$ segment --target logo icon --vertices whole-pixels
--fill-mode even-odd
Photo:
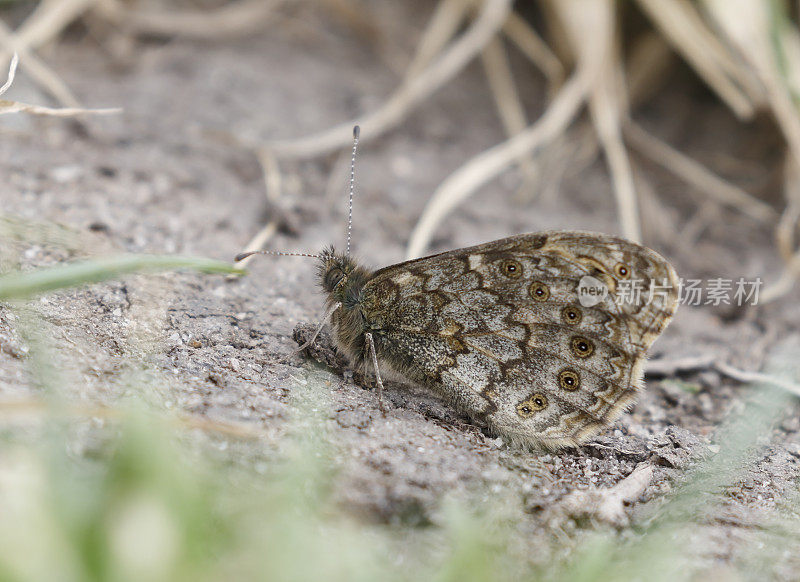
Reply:
[[[592,307],[602,302],[608,296],[608,288],[605,283],[592,276],[586,275],[579,282],[577,289],[579,303],[584,307]]]

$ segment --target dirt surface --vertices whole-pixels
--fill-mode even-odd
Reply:
[[[388,383],[385,396],[388,412],[381,415],[374,392],[298,353],[293,333],[298,322],[315,323],[323,312],[311,260],[263,257],[239,280],[184,274],[128,277],[121,281],[51,296],[33,302],[58,353],[72,400],[85,404],[113,404],[127,397],[109,381],[126,370],[140,369],[169,378],[166,405],[194,415],[272,435],[277,441],[300,400],[322,410],[328,432],[341,454],[337,486],[340,502],[367,521],[417,525],[435,522],[443,497],[462,494],[508,497],[518,512],[520,528],[534,539],[592,527],[626,527],[640,523],[698,460],[715,456],[725,445],[713,436],[726,415],[743,407],[750,389],[706,367],[648,375],[647,390],[631,412],[582,449],[547,454],[510,449],[419,389]],[[5,116],[0,161],[4,177],[3,215],[65,226],[43,226],[39,244],[7,249],[3,258],[26,269],[69,259],[121,251],[191,254],[230,260],[270,218],[257,159],[225,136],[257,140],[301,136],[371,109],[398,84],[398,75],[368,40],[355,40],[350,30],[307,18],[283,20],[263,34],[243,41],[140,43],[134,59],[122,63],[101,54],[89,39],[70,39],[45,56],[88,106],[122,106],[124,115],[78,123]],[[361,148],[354,232],[354,252],[369,265],[382,266],[401,260],[409,233],[435,186],[467,159],[504,138],[480,69],[474,66],[422,106],[395,131]],[[668,257],[684,278],[756,277],[774,281],[782,269],[772,241],[772,227],[707,203],[671,175],[637,158],[637,170],[657,192],[644,206],[645,242]],[[563,228],[619,233],[612,190],[602,156],[583,164],[545,160],[539,191],[520,201],[515,171],[485,187],[443,223],[431,250],[456,248],[522,232]],[[679,67],[669,85],[636,115],[645,127],[779,208],[777,139],[769,120],[741,125],[683,69]],[[696,551],[712,564],[731,559],[750,543],[748,536],[796,493],[800,466],[800,410],[794,401],[760,442],[741,479],[727,491],[726,503],[699,521]],[[800,305],[797,293],[760,308],[684,306],[650,353],[661,364],[704,355],[749,370],[761,370],[776,345],[799,345]],[[269,248],[315,252],[328,243],[344,245],[346,173],[332,176],[334,158],[283,165],[285,194],[281,206],[296,227],[296,234],[279,233]],[[12,312],[0,307],[0,393],[5,398],[29,396],[38,389],[25,372],[26,349]],[[388,44],[409,57],[426,9],[409,10],[386,3]],[[532,119],[543,110],[545,85],[525,69],[518,80]],[[783,579],[800,567],[797,546],[769,567]],[[30,102],[45,100],[23,75],[8,97]]]

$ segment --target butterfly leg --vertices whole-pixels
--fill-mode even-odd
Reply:
[[[365,333],[365,337],[371,357],[376,377],[378,402],[381,413],[385,415],[386,410],[384,404],[382,396],[383,394],[383,385],[379,369],[377,357],[373,337],[371,333]]]
[[[341,302],[336,302],[327,310],[323,318],[320,322],[314,333],[311,338],[296,349],[296,352],[301,352],[313,344],[327,322],[335,311],[337,309],[341,306]]]

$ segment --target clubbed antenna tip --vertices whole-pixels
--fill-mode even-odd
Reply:
[[[253,255],[257,253],[253,252],[245,252],[239,254],[234,258],[234,262],[238,262],[243,260],[248,257]]]

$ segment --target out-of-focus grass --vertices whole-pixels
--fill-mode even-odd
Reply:
[[[360,526],[331,503],[331,479],[336,475],[323,428],[323,414],[299,404],[296,427],[261,472],[221,460],[220,455],[203,453],[210,445],[183,438],[151,411],[131,411],[126,421],[114,428],[96,459],[68,454],[68,426],[58,428],[36,445],[0,444],[0,577],[5,580],[212,580],[235,579],[296,580],[441,580],[446,581],[519,579],[587,580],[687,580],[703,572],[692,551],[693,531],[719,500],[723,488],[736,480],[753,437],[764,434],[775,414],[786,404],[782,394],[767,393],[769,398],[744,412],[748,421],[731,424],[723,450],[696,470],[642,530],[589,534],[554,563],[544,566],[527,564],[515,522],[469,510],[463,502],[446,503],[438,534],[420,529],[419,534],[435,540],[437,546],[424,547],[419,555],[411,555],[391,527]],[[780,554],[788,535],[795,535],[799,527],[792,521],[792,534],[761,533],[759,538],[765,546],[750,559],[754,568],[764,567],[765,555]],[[325,391],[324,385],[308,383],[303,389]]]
[[[355,535],[353,527],[343,523],[332,531],[322,518],[330,478],[327,458],[309,408],[293,439],[287,437],[281,461],[270,464],[267,479],[255,471],[243,471],[216,458],[211,444],[199,449],[151,406],[141,397],[130,410],[119,411],[123,420],[107,429],[96,428],[94,455],[76,454],[73,448],[74,425],[93,425],[97,419],[64,421],[42,409],[44,430],[34,429],[35,438],[26,443],[8,428],[0,442],[0,580],[196,580],[245,579],[324,579],[373,580],[379,575],[379,563],[370,564],[362,548],[372,543]],[[133,272],[187,268],[213,273],[241,272],[225,263],[198,258],[135,256],[93,260],[26,273],[14,272],[0,277],[0,298],[17,300],[57,289],[94,283]],[[29,340],[28,362],[32,379],[58,404],[58,370],[53,370],[46,342],[39,341],[31,313],[25,313],[22,335]],[[310,553],[310,559],[302,559],[295,549]],[[139,385],[141,395],[154,392]]]
[[[191,269],[206,273],[240,274],[244,272],[224,262],[205,258],[150,255],[128,255],[115,257],[95,259],[27,272],[16,272],[0,276],[0,300],[21,299],[32,295],[64,288],[99,282],[118,277],[124,274],[137,272],[159,270]]]
[[[754,387],[752,402],[716,436],[721,451],[698,465],[679,488],[639,527],[624,532],[580,530],[568,545],[553,553],[564,540],[553,538],[553,548],[535,547],[519,536],[526,518],[485,501],[475,505],[464,499],[444,501],[440,519],[434,527],[371,526],[356,521],[335,504],[332,484],[336,476],[336,453],[325,433],[327,387],[311,375],[309,381],[294,387],[296,416],[281,442],[255,440],[246,444],[252,455],[263,459],[251,466],[219,451],[221,441],[175,428],[169,417],[142,398],[120,413],[121,420],[97,427],[92,419],[66,421],[43,410],[41,421],[21,436],[8,429],[0,439],[0,579],[13,581],[154,580],[440,580],[445,581],[522,579],[579,581],[598,580],[684,580],[703,576],[705,566],[697,560],[695,530],[719,506],[724,489],[741,477],[743,468],[791,397],[768,387]],[[66,286],[86,284],[142,269],[184,267],[227,272],[231,267],[214,262],[139,257],[129,260],[111,260],[26,274],[4,275],[6,296],[29,296]],[[796,521],[784,518],[757,535],[762,548],[740,561],[744,578],[780,560],[786,540],[800,530]],[[33,342],[28,360],[32,373],[49,393],[58,393],[57,371],[46,370],[49,361],[46,344]],[[777,355],[770,373],[792,379],[796,377],[796,347]],[[80,446],[76,425],[91,433],[92,446]],[[537,559],[537,553],[556,556],[549,564]],[[407,543],[414,536],[426,539],[425,543]]]

